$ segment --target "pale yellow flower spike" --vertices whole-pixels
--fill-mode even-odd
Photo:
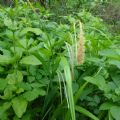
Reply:
[[[83,23],[79,22],[80,28],[80,33],[79,40],[77,44],[77,61],[78,65],[79,65],[83,64],[85,55],[85,47],[84,43],[85,41],[83,29],[82,24]]]

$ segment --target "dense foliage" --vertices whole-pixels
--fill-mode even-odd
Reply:
[[[86,120],[90,119],[95,120],[119,120],[120,112],[120,47],[119,34],[113,35],[106,26],[107,26],[100,17],[95,17],[89,12],[98,3],[94,0],[90,2],[75,0],[74,2],[70,1],[64,1],[64,3],[56,1],[54,2],[55,6],[49,9],[41,7],[38,3],[34,5],[29,2],[24,2],[21,0],[20,4],[16,2],[15,7],[0,7],[0,119],[3,120],[65,120]],[[81,10],[75,9],[73,8],[82,3]],[[60,8],[57,12],[56,7],[60,7]],[[65,4],[68,8],[64,8]],[[85,45],[80,42],[85,42]],[[84,55],[84,48],[85,50],[85,58]],[[82,58],[76,58],[81,56]],[[81,63],[81,59],[84,64]],[[61,4],[63,5],[63,10]]]

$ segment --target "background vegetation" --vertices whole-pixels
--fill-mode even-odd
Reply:
[[[120,53],[120,13],[119,0],[114,1],[108,0],[55,0],[42,0],[38,1],[20,0],[7,0],[5,1],[1,1],[0,12],[0,119],[3,120],[120,120]]]

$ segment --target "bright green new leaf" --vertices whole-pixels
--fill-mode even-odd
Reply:
[[[4,18],[4,22],[5,26],[10,27],[12,26],[12,20],[9,18]]]
[[[16,80],[17,76],[13,73],[12,74],[8,74],[6,79],[8,82],[8,84],[16,84],[17,81]]]
[[[40,60],[33,55],[28,56],[24,57],[23,57],[21,61],[20,62],[21,64],[32,65],[41,65],[41,64]]]
[[[0,65],[10,64],[14,62],[16,60],[14,59],[16,58],[12,57],[5,55],[1,55],[0,53]]]
[[[17,71],[14,73],[17,77],[16,80],[17,78],[17,82],[22,82],[23,80],[23,76],[21,71]]]
[[[9,88],[6,88],[4,91],[4,95],[2,96],[0,96],[1,99],[5,99],[8,100],[12,98],[13,97],[12,92],[13,91]]]
[[[10,74],[8,74],[6,80],[7,78],[8,84],[15,84],[19,82],[22,82],[23,80],[23,76],[21,72],[19,71],[14,71],[14,73]]]
[[[12,98],[12,106],[14,111],[18,118],[21,118],[26,111],[27,106],[28,102],[21,96],[17,97],[16,96],[13,100]]]
[[[25,91],[24,90],[23,88],[18,88],[16,91],[17,94],[19,94]]]

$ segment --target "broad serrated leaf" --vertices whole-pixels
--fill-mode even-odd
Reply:
[[[23,94],[23,97],[28,101],[32,101],[36,99],[38,96],[39,98],[39,95],[43,96],[47,93],[43,90],[41,89],[34,89],[31,91],[29,91]]]
[[[9,88],[6,88],[4,91],[4,95],[2,96],[0,96],[1,99],[8,99],[8,100],[12,98],[13,97],[12,92],[13,91]]]
[[[120,56],[115,50],[111,49],[105,49],[103,50],[102,50],[98,53],[102,56],[103,56],[114,59],[119,60],[120,60]]]
[[[114,106],[110,108],[110,112],[112,116],[115,120],[120,120],[120,106]]]
[[[37,35],[43,34],[42,33],[42,32],[39,28],[35,28],[27,27],[28,28],[24,28],[20,33],[20,36],[22,36],[28,33],[29,32],[31,32]]]
[[[7,78],[8,84],[15,84],[19,82],[22,82],[23,80],[23,76],[21,72],[19,71],[15,71],[14,73],[10,74],[8,74],[6,80]]]
[[[88,76],[89,77],[84,77],[85,80],[99,87],[99,89],[105,91],[105,92],[109,92],[110,90],[109,86],[107,85],[103,76],[99,75],[98,75],[94,77]]]
[[[0,55],[0,65],[2,65],[14,63],[15,59],[16,58],[5,55]]]
[[[26,111],[27,105],[28,104],[27,100],[26,100],[21,96],[17,97],[16,96],[13,100],[12,98],[12,106],[14,111],[18,118],[21,118]]]
[[[0,90],[4,90],[4,88],[5,88],[7,84],[7,80],[5,79],[0,79]]]
[[[114,65],[120,69],[120,59],[119,61],[117,60],[109,60],[109,62],[108,60],[109,64]]]
[[[31,55],[29,56],[23,57],[21,61],[20,62],[21,64],[32,65],[41,65],[41,61],[33,55]]]
[[[111,107],[115,105],[114,104],[109,102],[105,102],[107,103],[103,103],[100,107],[100,110],[110,110]]]
[[[46,85],[35,82],[36,83],[31,83],[31,87],[35,88],[39,88],[45,86],[46,86]]]
[[[12,20],[9,18],[4,18],[4,22],[5,26],[10,27],[12,26]]]
[[[11,102],[6,102],[1,105],[0,106],[0,119],[3,120],[4,120],[4,116],[6,119],[7,115],[6,110],[8,110],[11,106]]]

